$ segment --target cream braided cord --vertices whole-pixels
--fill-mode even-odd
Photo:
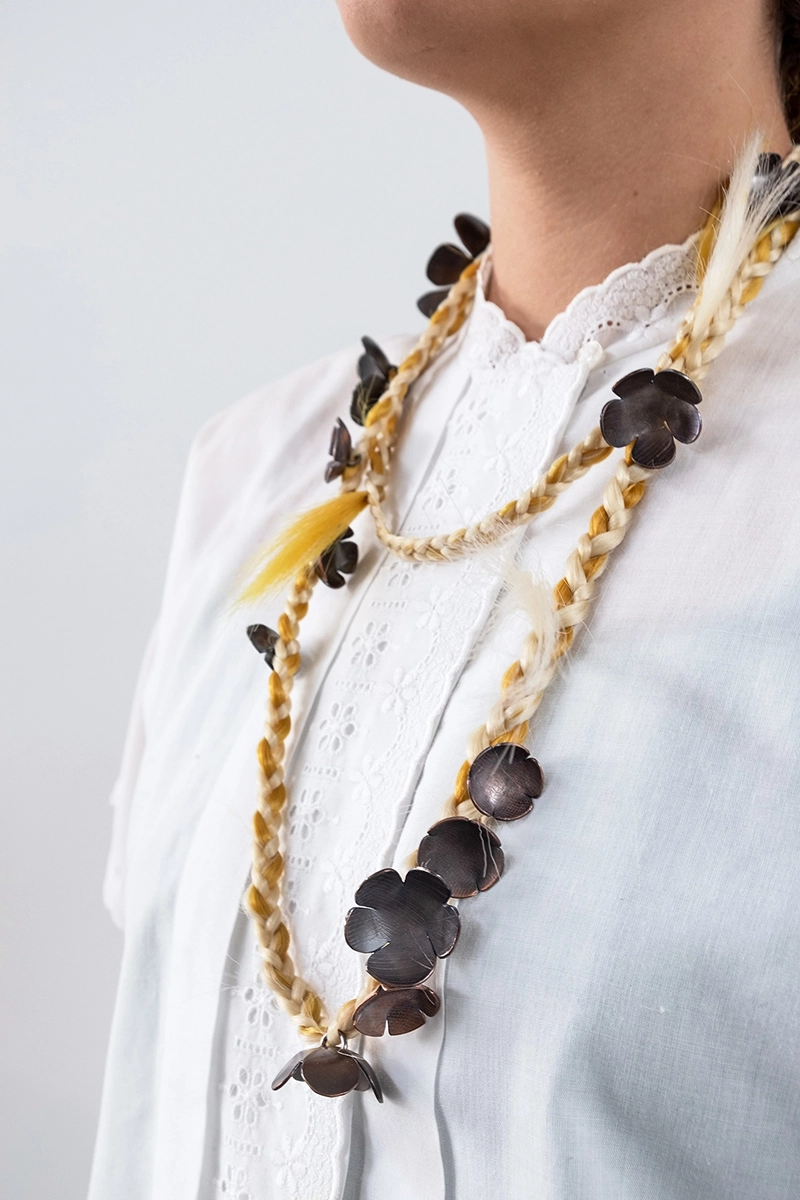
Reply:
[[[329,1046],[355,1034],[352,1016],[361,998],[373,989],[368,976],[362,997],[345,1002],[332,1021],[321,998],[297,972],[290,953],[291,935],[281,905],[284,864],[279,834],[286,803],[284,772],[285,745],[291,729],[291,690],[300,662],[299,625],[306,613],[316,577],[311,567],[296,577],[279,620],[273,672],[270,678],[264,736],[257,748],[260,776],[259,803],[253,818],[253,864],[245,904],[256,931],[266,982],[307,1039],[327,1037]],[[565,575],[554,588],[553,599],[558,634],[551,652],[543,657],[540,634],[532,630],[520,655],[502,677],[501,694],[485,722],[469,739],[467,754],[443,813],[488,822],[469,799],[466,783],[471,762],[488,744],[525,741],[531,720],[579,626],[586,621],[595,589],[612,553],[623,540],[651,473],[630,462],[630,446],[604,489],[603,500],[567,561]],[[370,413],[361,446],[361,464],[347,471],[343,489],[354,490],[363,474],[381,541],[405,557],[441,561],[463,551],[457,547],[484,542],[499,528],[522,524],[552,504],[567,486],[610,453],[597,430],[552,464],[533,488],[489,518],[481,536],[465,529],[443,538],[403,539],[387,532],[381,508],[399,418],[407,392],[467,316],[474,298],[478,259],[468,267],[432,318],[418,345],[399,368],[387,391]],[[775,222],[756,240],[706,330],[693,327],[697,301],[679,327],[676,339],[658,362],[658,369],[673,367],[699,381],[722,348],[723,340],[797,231],[800,213]],[[404,543],[399,552],[389,541]]]

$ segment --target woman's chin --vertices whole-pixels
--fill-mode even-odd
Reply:
[[[445,88],[455,58],[463,58],[469,39],[463,6],[456,0],[336,0],[347,33],[356,48],[367,59],[388,72],[427,86]]]

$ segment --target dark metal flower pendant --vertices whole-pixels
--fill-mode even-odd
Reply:
[[[349,432],[340,417],[333,428],[329,446],[329,453],[332,459],[326,466],[324,478],[326,482],[330,482],[342,475],[346,468],[357,465],[360,456],[353,453],[352,442]]]
[[[534,806],[534,799],[541,795],[544,784],[543,774],[539,763],[522,747],[513,743],[502,743],[489,747],[479,754],[471,765],[467,781],[467,786],[471,799],[479,811],[500,821],[511,821],[526,816]]]
[[[274,665],[275,649],[280,634],[264,624],[251,624],[246,631],[251,643],[262,656],[271,669]]]
[[[667,466],[676,456],[675,440],[685,444],[695,441],[703,426],[697,407],[703,397],[693,381],[681,372],[669,369],[656,373],[649,367],[631,372],[612,386],[617,398],[606,403],[600,415],[600,429],[605,440],[610,446],[621,447],[632,443],[631,460],[645,469],[658,469]]]
[[[304,1050],[295,1055],[279,1072],[271,1084],[272,1090],[279,1090],[291,1079],[304,1082],[317,1094],[328,1097],[343,1096],[355,1090],[364,1091],[371,1089],[379,1103],[383,1100],[381,1085],[373,1068],[362,1056],[344,1047],[328,1047],[324,1040],[322,1045],[309,1051]]]
[[[425,1025],[426,1018],[436,1015],[440,1007],[440,997],[430,988],[423,985],[418,987],[385,989],[380,987],[356,1008],[352,1022],[361,1034],[372,1037],[382,1037],[387,1028],[390,1036],[404,1035]]]
[[[351,419],[357,424],[363,426],[368,413],[385,391],[398,368],[390,362],[387,356],[374,340],[366,336],[361,339],[365,350],[358,360],[359,381],[353,392],[350,410]]]
[[[449,904],[450,889],[440,877],[418,868],[409,871],[404,881],[395,869],[389,868],[373,873],[360,886],[355,897],[358,907],[351,908],[345,923],[345,940],[352,949],[370,955],[366,970],[377,981],[389,987],[410,988],[424,981],[432,972],[437,958],[443,958],[451,953],[458,939],[460,924],[458,911]]]
[[[349,528],[319,557],[315,565],[316,574],[325,585],[332,588],[341,588],[345,582],[344,576],[352,574],[355,570],[358,562],[358,548],[355,542],[347,540],[353,537],[353,530]]]
[[[756,170],[751,187],[750,201],[753,206],[758,205],[768,193],[777,188],[775,199],[770,215],[772,219],[788,216],[800,209],[800,164],[793,160],[784,166],[781,155],[777,153],[763,153],[758,157]]]
[[[421,841],[417,855],[418,865],[441,877],[449,888],[454,898],[467,898],[489,889],[498,882],[504,869],[504,856],[499,838],[483,824],[464,818],[456,817],[442,820],[433,825]]]
[[[417,307],[426,317],[430,318],[448,294],[450,288],[459,278],[465,268],[488,247],[491,237],[490,228],[478,218],[470,214],[463,213],[457,215],[454,220],[456,231],[467,252],[450,243],[441,244],[433,253],[427,265],[426,273],[430,281],[437,285],[437,290],[426,293],[417,300]]]

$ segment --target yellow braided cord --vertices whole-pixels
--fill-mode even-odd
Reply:
[[[284,863],[280,846],[280,832],[286,797],[284,778],[285,744],[291,728],[291,690],[301,659],[297,638],[300,622],[306,614],[316,577],[308,572],[295,579],[278,624],[279,637],[275,647],[274,668],[270,677],[264,736],[257,748],[260,777],[258,806],[253,816],[253,831],[251,883],[244,900],[255,930],[267,983],[285,1009],[296,1020],[302,1036],[318,1039],[324,1036],[329,1023],[322,1000],[296,972],[290,953],[291,939],[287,923],[281,910],[281,898]]]
[[[292,681],[300,666],[299,623],[305,616],[316,576],[307,569],[295,579],[278,623],[278,637],[267,702],[264,737],[257,748],[260,773],[259,803],[253,818],[253,862],[245,906],[256,930],[266,982],[307,1039],[326,1037],[333,1046],[341,1036],[353,1036],[353,1012],[372,984],[368,977],[362,996],[345,1002],[331,1021],[321,997],[298,974],[290,955],[291,937],[281,903],[284,862],[280,846],[280,830],[286,802],[283,761],[291,724]],[[518,658],[503,675],[500,697],[483,725],[469,738],[467,758],[459,768],[452,795],[445,804],[443,816],[459,815],[486,822],[468,797],[467,776],[472,760],[488,745],[503,741],[525,742],[529,725],[579,626],[586,622],[595,589],[612,553],[624,538],[651,473],[631,462],[630,446],[604,489],[603,499],[567,562],[564,576],[552,591],[557,634],[551,653],[543,659],[538,631],[531,631]],[[425,335],[395,376],[381,401],[372,410],[362,446],[369,464],[353,470],[344,488],[361,473],[369,475],[366,489],[374,513],[373,493],[382,497],[399,415],[407,390],[466,317],[473,301],[475,263],[470,266],[432,318]],[[658,369],[674,367],[700,380],[720,351],[727,334],[800,227],[800,212],[770,224],[747,256],[709,326],[698,339],[693,320],[696,302],[682,322],[675,340],[659,360]],[[540,512],[554,502],[561,490],[610,453],[596,430],[568,454],[557,459],[530,492],[501,511],[503,521],[514,520],[518,506],[526,506],[529,515],[535,492]]]

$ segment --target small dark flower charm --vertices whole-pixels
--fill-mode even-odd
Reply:
[[[347,540],[353,537],[353,530],[349,527],[318,559],[315,565],[316,574],[325,585],[332,588],[341,588],[345,582],[344,575],[350,575],[355,571],[358,561],[358,548],[355,542]]]
[[[771,214],[771,218],[784,217],[800,209],[800,164],[792,160],[783,167],[782,156],[777,153],[766,153],[759,155],[751,189],[750,199],[753,206],[759,204],[765,195],[780,183]]]
[[[454,898],[466,898],[491,888],[501,877],[504,867],[504,856],[499,838],[483,824],[464,818],[456,817],[442,820],[433,825],[421,841],[417,856],[419,866],[442,877]]]
[[[279,639],[279,634],[269,627],[262,624],[253,624],[247,627],[247,635],[258,653],[262,655],[269,666],[273,668],[276,644]]]
[[[341,419],[337,419],[331,435],[329,450],[331,461],[326,465],[325,474],[325,482],[330,482],[342,475],[346,468],[356,465],[359,460],[358,455],[353,454],[351,438],[349,432]]]
[[[394,869],[388,868],[374,873],[363,882],[355,896],[357,906],[349,911],[345,925],[345,938],[351,949],[368,954],[367,971],[377,981],[390,987],[409,988],[419,984],[431,974],[437,958],[450,955],[458,938],[460,924],[457,910],[448,904],[451,892],[441,878],[421,869],[410,870],[404,881]]]
[[[543,774],[539,763],[524,748],[512,743],[503,743],[489,747],[478,755],[471,765],[467,782],[468,791],[475,806],[483,813],[501,821],[512,821],[525,816],[532,810],[534,799],[540,797],[544,785]]]
[[[610,446],[621,447],[634,443],[631,453],[632,461],[647,470],[666,467],[676,456],[675,440],[687,444],[696,440],[702,428],[702,421],[697,408],[703,397],[694,382],[681,372],[667,369],[656,374],[650,367],[631,372],[612,386],[617,398],[606,403],[600,415],[600,429],[605,440]]]
[[[350,411],[351,419],[357,424],[363,426],[368,413],[385,391],[397,371],[397,367],[389,362],[388,357],[373,339],[366,336],[361,339],[365,350],[358,360],[359,381],[353,392]]]
[[[462,212],[454,218],[454,225],[459,237],[467,252],[450,243],[441,244],[433,253],[427,265],[426,273],[431,282],[438,285],[437,290],[427,293],[418,299],[417,306],[426,317],[430,318],[447,295],[451,286],[458,280],[463,271],[489,244],[491,235],[489,227],[477,217]]]
[[[382,1037],[387,1028],[390,1036],[403,1035],[423,1026],[427,1018],[436,1015],[440,1007],[440,998],[431,988],[423,986],[408,988],[385,989],[381,987],[358,1006],[354,1014],[353,1023],[361,1034],[372,1037]]]
[[[330,1048],[324,1043],[320,1047],[308,1051],[304,1050],[295,1055],[281,1070],[272,1082],[272,1090],[279,1090],[291,1079],[305,1082],[315,1093],[328,1097],[342,1096],[354,1090],[363,1091],[371,1089],[380,1103],[383,1099],[381,1085],[372,1067],[363,1057],[345,1047]]]

